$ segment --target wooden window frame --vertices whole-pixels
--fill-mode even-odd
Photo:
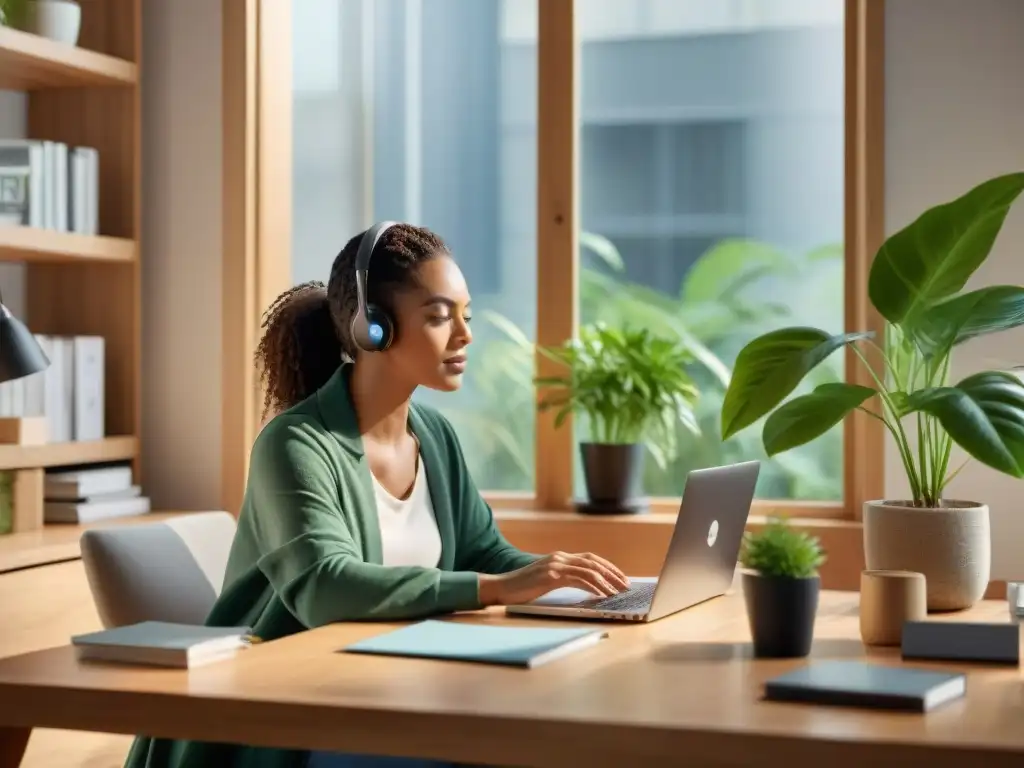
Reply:
[[[291,156],[281,147],[291,147],[291,3],[274,0],[222,0],[224,16],[223,49],[224,128],[223,375],[222,493],[225,508],[236,512],[241,506],[251,445],[259,428],[261,396],[252,360],[264,308],[291,283]],[[538,1],[538,40],[537,275],[537,344],[554,346],[573,336],[577,328],[579,204],[578,193],[580,48],[576,32],[576,0]],[[866,298],[870,260],[884,237],[884,0],[845,0],[845,61],[844,296],[846,329],[880,331],[883,323]],[[807,520],[858,521],[864,501],[884,496],[884,426],[861,412],[847,418],[844,433],[844,497],[842,503],[757,500],[754,515],[777,511]],[[544,512],[567,512],[572,497],[574,438],[570,423],[556,429],[551,415],[537,413],[535,440],[535,491],[528,493],[484,493],[495,510],[527,510],[534,521]],[[872,383],[852,353],[846,352],[847,381]],[[678,498],[654,499],[654,512],[675,513]],[[538,370],[543,373],[551,363],[538,355]]]

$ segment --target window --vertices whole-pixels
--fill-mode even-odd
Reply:
[[[525,341],[536,337],[536,14],[516,17],[501,0],[305,0],[293,4],[293,238],[292,277],[295,282],[327,279],[332,260],[348,238],[376,219],[402,220],[429,227],[448,240],[473,293],[475,344],[464,388],[456,395],[421,392],[415,396],[440,408],[457,427],[474,480],[482,488],[501,491],[530,491],[534,482],[533,360],[527,344],[512,342],[502,328],[515,328]]]
[[[683,0],[576,0],[582,67],[580,77],[580,230],[608,239],[622,259],[617,264],[584,249],[579,267],[580,322],[640,323],[669,333],[679,323],[729,368],[742,345],[771,327],[812,325],[828,329],[843,328],[844,126],[844,0],[775,0],[763,3]],[[763,460],[758,497],[773,499],[840,500],[843,494],[842,425],[810,445],[767,461],[757,427],[721,443],[718,420],[725,387],[709,368],[694,362],[694,374],[703,392],[698,409],[701,436],[681,435],[679,458],[662,470],[649,461],[644,485],[653,496],[679,496],[689,469],[755,458]],[[843,358],[836,354],[821,367],[817,383],[843,380]]]
[[[434,228],[450,242],[474,294],[474,357],[464,390],[455,395],[416,394],[442,409],[457,427],[476,481],[494,506],[566,509],[579,485],[572,468],[586,424],[558,430],[549,414],[535,415],[533,343],[561,344],[581,322],[631,320],[642,302],[666,333],[683,326],[729,368],[743,344],[767,328],[796,323],[879,332],[881,322],[866,300],[867,270],[884,231],[883,7],[867,0],[296,0],[255,4],[258,53],[240,38],[234,72],[248,96],[231,101],[238,196],[236,237],[225,259],[255,298],[230,301],[239,318],[225,337],[248,345],[257,334],[258,312],[289,282],[327,278],[331,262],[347,238],[376,219],[402,219]],[[883,494],[884,428],[863,414],[857,414],[812,445],[765,462],[758,493],[761,511],[780,506],[801,516],[856,517],[863,501]],[[657,509],[674,509],[688,469],[763,456],[756,426],[723,445],[717,438],[723,386],[705,366],[694,366],[702,388],[702,437],[683,440],[683,455],[664,472],[650,462],[646,483]],[[871,381],[837,354],[820,368],[820,380]],[[238,439],[225,485],[240,496],[250,441]],[[242,425],[246,406],[225,397],[226,414]],[[613,244],[618,260],[591,246],[597,237]],[[241,139],[255,142],[255,163],[249,164]],[[276,238],[290,231],[291,257]],[[258,130],[245,110],[255,102]]]

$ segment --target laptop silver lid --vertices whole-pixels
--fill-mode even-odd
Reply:
[[[732,582],[760,468],[760,461],[750,461],[736,464],[691,471],[688,476],[672,538],[651,604],[649,617],[656,619],[726,593]]]

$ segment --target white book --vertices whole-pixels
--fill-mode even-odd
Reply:
[[[103,502],[114,501],[137,498],[141,496],[141,486],[133,485],[123,490],[93,494],[78,498],[56,498],[48,496],[44,497],[46,502],[59,502],[64,503],[73,502],[79,504],[98,504]]]
[[[249,646],[254,640],[249,627],[211,627],[151,621],[71,637],[78,659],[183,668],[191,668],[231,657]]]
[[[99,154],[97,149],[90,147],[80,147],[79,149],[84,157],[86,179],[85,184],[85,235],[99,235],[99,196],[100,192],[99,173]]]
[[[80,234],[89,234],[90,223],[88,219],[88,201],[90,180],[88,155],[81,146],[71,150],[69,162],[70,218],[70,231]]]
[[[56,220],[54,228],[59,231],[64,232],[69,231],[69,200],[68,177],[68,148],[66,144],[59,142],[55,142],[54,178],[56,207]]]
[[[60,471],[48,471],[45,476],[44,487],[44,496],[48,499],[72,500],[115,493],[131,488],[133,479],[131,466],[126,464],[114,466],[77,469]]]
[[[75,347],[73,338],[64,337],[59,339],[59,347],[61,359],[61,380],[59,384],[60,412],[61,427],[60,425],[61,442],[74,441],[74,399],[75,363],[74,359]]]
[[[91,502],[63,501],[44,501],[44,523],[55,523],[86,524],[115,518],[142,515],[150,512],[150,498],[143,496],[114,499]]]
[[[50,141],[43,141],[43,170],[44,182],[43,186],[44,194],[43,217],[42,226],[47,229],[55,229],[57,221],[57,202],[55,182],[56,152],[55,142]]]
[[[73,439],[78,441],[99,440],[105,436],[104,412],[104,366],[105,348],[103,336],[77,336],[72,340],[73,348],[73,412],[74,430]]]

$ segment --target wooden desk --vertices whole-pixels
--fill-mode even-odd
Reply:
[[[923,716],[758,701],[763,681],[803,662],[751,660],[742,598],[731,595],[647,626],[609,626],[610,638],[594,648],[531,671],[481,665],[346,655],[334,652],[351,641],[390,629],[382,624],[335,625],[254,647],[236,659],[187,672],[77,663],[69,646],[0,660],[0,762],[0,768],[13,766],[31,727],[135,733],[219,741],[426,757],[476,763],[526,766],[605,765],[671,765],[684,755],[688,764],[704,766],[817,765],[840,766],[1020,766],[1024,760],[1024,692],[1019,669],[970,668],[967,698]],[[856,658],[865,655],[858,638],[856,594],[824,593],[816,629],[815,658]],[[971,618],[1007,622],[1006,603],[992,601],[973,610]],[[464,621],[508,622],[500,613],[461,616]],[[894,650],[871,655],[898,664]]]
[[[49,525],[36,530],[0,535],[0,615],[4,623],[0,635],[0,658],[65,645],[71,635],[100,629],[102,625],[96,611],[81,559],[80,537],[87,528],[153,523],[186,513],[154,513],[128,518],[116,518],[89,525]],[[35,731],[23,764],[27,768],[120,768],[131,739],[102,733],[81,733],[40,729]],[[5,764],[0,756],[0,768]]]

